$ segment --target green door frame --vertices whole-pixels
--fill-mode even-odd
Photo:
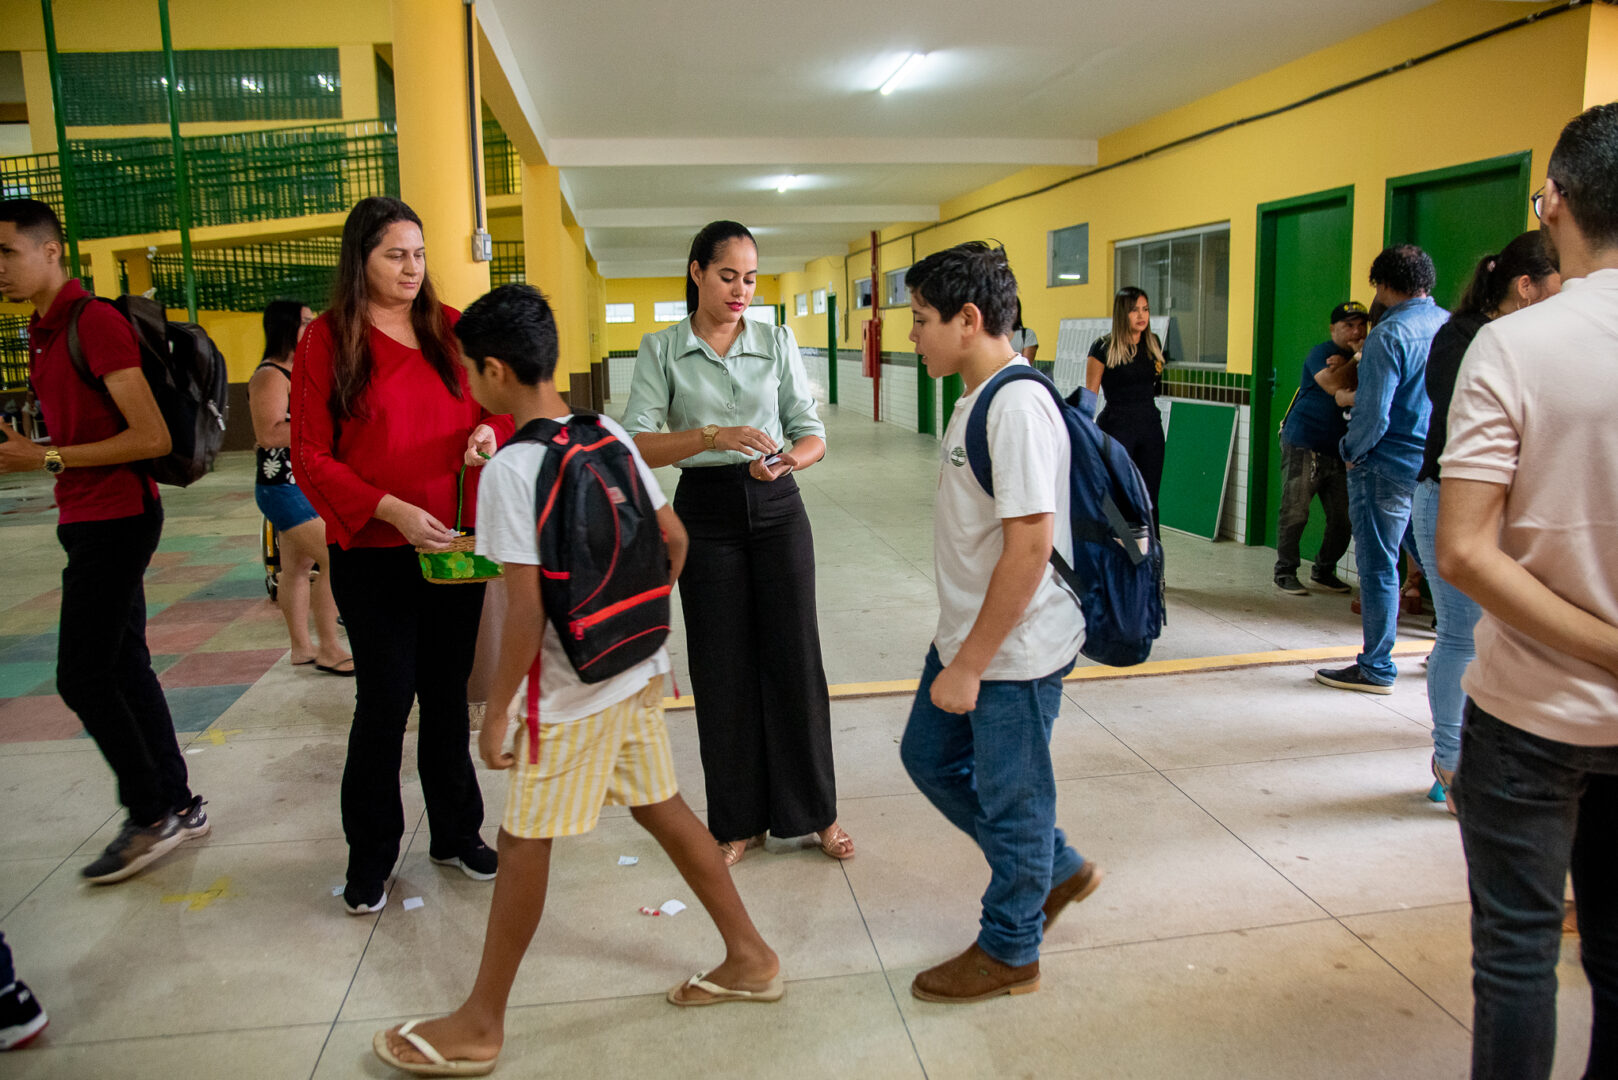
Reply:
[[[1247,546],[1263,546],[1268,516],[1273,511],[1268,505],[1268,471],[1272,440],[1267,436],[1272,427],[1270,412],[1274,376],[1272,331],[1273,323],[1273,260],[1266,260],[1266,248],[1274,243],[1274,215],[1284,211],[1345,200],[1352,220],[1354,205],[1354,186],[1341,187],[1259,204],[1257,208],[1257,249],[1256,254],[1253,350],[1250,400],[1248,501],[1246,531]]]
[[[1391,245],[1393,241],[1395,197],[1401,189],[1460,178],[1484,172],[1500,171],[1514,164],[1517,168],[1522,202],[1525,206],[1528,201],[1532,153],[1526,150],[1477,161],[1390,178],[1386,182],[1384,213],[1384,245]]]

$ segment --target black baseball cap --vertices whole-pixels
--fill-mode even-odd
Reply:
[[[1369,319],[1369,314],[1365,305],[1357,301],[1350,300],[1340,304],[1333,308],[1330,318],[1330,323],[1335,324],[1353,318]]]

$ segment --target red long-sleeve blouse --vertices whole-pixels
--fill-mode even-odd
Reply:
[[[474,398],[458,362],[456,371],[463,397],[453,398],[419,349],[406,346],[373,327],[368,333],[374,371],[353,418],[339,421],[330,408],[335,345],[330,318],[324,314],[310,325],[298,349],[291,396],[293,465],[299,487],[325,521],[329,536],[344,548],[403,546],[407,541],[397,529],[373,515],[385,494],[421,507],[451,528],[456,523],[457,479],[470,433],[480,422],[489,424],[501,444],[515,432],[511,416],[489,414]],[[467,469],[462,525],[468,528],[475,520],[477,469]],[[459,319],[459,312],[445,305],[444,314],[449,326]]]

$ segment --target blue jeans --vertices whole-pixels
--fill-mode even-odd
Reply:
[[[1049,749],[1052,727],[1060,708],[1062,678],[1072,667],[1072,661],[1044,678],[1022,681],[983,681],[974,711],[954,715],[933,706],[929,690],[943,667],[935,646],[929,651],[901,745],[901,758],[913,782],[946,818],[977,842],[991,868],[991,881],[983,897],[978,944],[989,956],[1014,967],[1037,961],[1044,920],[1042,906],[1053,882],[1064,882],[1082,867],[1085,859],[1068,844],[1064,832],[1055,825],[1055,784]]]
[[[1475,658],[1474,629],[1480,617],[1480,609],[1474,601],[1441,578],[1437,572],[1436,533],[1440,491],[1439,482],[1429,479],[1418,484],[1412,503],[1412,522],[1421,564],[1430,587],[1437,620],[1437,638],[1427,669],[1427,691],[1434,728],[1434,750],[1439,766],[1453,771],[1459,758],[1462,715],[1465,698],[1460,682],[1467,666]]]
[[[1357,572],[1360,580],[1363,635],[1363,651],[1356,657],[1360,670],[1370,681],[1391,686],[1398,672],[1390,656],[1397,629],[1400,584],[1397,562],[1400,545],[1409,523],[1414,482],[1382,473],[1367,464],[1348,470],[1349,513],[1353,531]]]
[[[1618,747],[1581,747],[1541,738],[1508,724],[1468,701],[1455,792],[1471,893],[1474,980],[1473,1080],[1543,1080],[1551,1075],[1556,1038],[1556,965],[1560,954],[1564,880],[1571,868],[1578,914],[1583,965],[1593,993],[1593,1021],[1586,1079],[1618,1076],[1618,859],[1613,858],[1612,837],[1618,833]]]

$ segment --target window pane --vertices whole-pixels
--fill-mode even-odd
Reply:
[[[872,303],[872,284],[869,276],[854,281],[855,295],[855,308],[870,308]]]
[[[687,316],[686,304],[683,299],[676,301],[658,301],[654,303],[654,320],[660,322],[677,322],[682,320]]]
[[[1200,309],[1202,313],[1201,362],[1225,364],[1227,360],[1229,269],[1229,233],[1228,229],[1206,234],[1203,239]]]
[[[1192,236],[1172,240],[1167,288],[1168,301],[1164,306],[1171,317],[1168,346],[1172,356],[1179,360],[1196,360],[1200,355],[1200,316],[1198,278],[1200,266],[1201,236]]]
[[[827,308],[827,289],[816,289],[812,291],[813,311],[816,314],[822,314],[826,312]]]
[[[807,293],[795,294],[795,312],[797,316],[801,317],[809,314],[808,300],[809,298]]]
[[[631,303],[607,303],[605,321],[609,323],[633,323],[635,319],[635,305]]]
[[[905,267],[884,273],[884,295],[883,302],[884,306],[904,306],[910,303],[910,292],[903,281],[910,267]]]
[[[1086,283],[1089,279],[1088,268],[1089,244],[1088,223],[1062,228],[1048,232],[1048,287]]]
[[[1116,266],[1114,287],[1115,291],[1138,283],[1140,275],[1140,249],[1138,244],[1117,248]]]
[[[746,314],[749,320],[774,326],[776,322],[776,310],[774,305],[764,304],[753,304],[748,307]]]

